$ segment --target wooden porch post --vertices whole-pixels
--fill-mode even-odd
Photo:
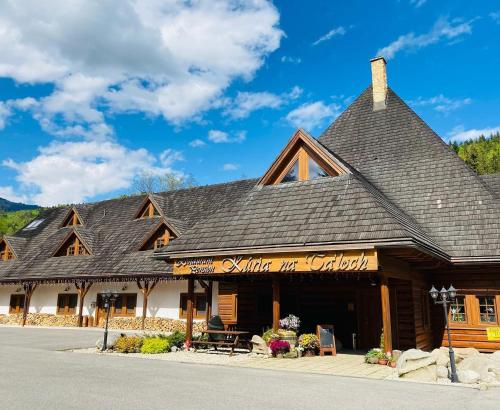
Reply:
[[[384,337],[384,346],[385,352],[392,352],[392,339],[391,316],[390,299],[390,295],[387,276],[383,275],[381,277],[381,297],[382,313],[382,317]]]
[[[82,281],[80,282],[76,281],[74,284],[79,296],[79,301],[78,322],[78,327],[82,327],[83,315],[83,308],[85,297],[87,294],[93,283],[91,282]]]
[[[278,276],[277,275],[273,275],[272,279],[273,299],[273,330],[277,331],[279,329],[280,311],[280,280]]]
[[[144,279],[142,284],[140,279],[137,279],[137,285],[143,295],[143,304],[142,315],[141,330],[144,330],[145,326],[145,321],[147,314],[148,299],[150,294],[155,287],[158,282],[158,279],[148,280],[149,279]]]
[[[23,286],[25,292],[25,296],[23,309],[22,324],[23,328],[25,326],[27,318],[27,316],[29,312],[30,303],[32,295],[35,290],[37,286],[37,284],[25,283]]]
[[[212,315],[212,307],[213,281],[209,280],[208,286],[205,290],[206,294],[206,304],[207,302],[206,311],[206,321],[208,327],[208,322],[210,319]]]
[[[188,288],[187,309],[186,332],[186,346],[188,350],[192,344],[193,328],[193,319],[194,297],[194,279],[189,277],[188,282]]]

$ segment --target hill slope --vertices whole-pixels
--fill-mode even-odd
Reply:
[[[34,205],[27,205],[25,204],[12,202],[2,198],[0,198],[0,211],[10,212],[10,211],[31,210],[39,208],[38,206]]]

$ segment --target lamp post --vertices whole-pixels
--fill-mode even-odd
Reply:
[[[445,319],[445,323],[447,331],[448,336],[449,352],[451,371],[450,380],[455,383],[455,382],[459,382],[456,370],[455,358],[454,351],[452,347],[451,335],[450,330],[448,316],[448,310],[447,306],[449,300],[456,298],[456,290],[451,284],[447,291],[443,286],[440,292],[433,285],[429,292],[435,304],[439,304],[443,305]],[[437,300],[440,295],[441,300]]]
[[[103,293],[102,296],[104,304],[104,307],[106,311],[106,315],[104,335],[102,348],[101,351],[103,351],[107,350],[108,327],[109,315],[111,305],[115,302],[119,295],[117,292],[112,291],[108,290]]]

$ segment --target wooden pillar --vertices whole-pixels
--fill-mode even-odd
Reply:
[[[208,327],[208,322],[210,319],[212,315],[212,307],[213,287],[213,281],[209,281],[207,288],[205,288],[206,296],[206,321]]]
[[[137,285],[143,295],[143,305],[142,314],[141,329],[144,330],[145,326],[145,321],[147,314],[148,299],[150,294],[155,287],[158,282],[156,278],[152,280],[144,279],[142,283],[140,279],[137,280]]]
[[[82,327],[83,317],[83,308],[85,297],[92,285],[92,282],[80,281],[79,283],[78,281],[74,283],[74,284],[79,296],[79,301],[78,322],[78,327]]]
[[[27,318],[27,316],[29,312],[31,297],[37,286],[37,284],[24,283],[23,286],[25,293],[25,297],[23,309],[22,324],[23,328],[25,326]]]
[[[391,318],[390,295],[387,276],[383,275],[381,277],[381,297],[382,317],[384,337],[384,348],[385,352],[392,352],[392,337]]]
[[[273,330],[277,331],[279,329],[280,311],[280,280],[278,276],[277,275],[273,275],[272,279],[273,299]]]
[[[194,297],[194,279],[189,277],[188,282],[188,288],[187,309],[186,332],[186,346],[188,350],[192,344],[193,330],[193,319]]]

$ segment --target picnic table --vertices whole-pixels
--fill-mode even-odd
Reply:
[[[231,348],[230,356],[234,355],[234,350],[238,345],[241,342],[240,337],[249,333],[245,331],[221,330],[205,330],[200,333],[208,335],[208,340],[192,340],[193,345],[209,345],[214,346],[216,351],[218,346],[227,347]]]

